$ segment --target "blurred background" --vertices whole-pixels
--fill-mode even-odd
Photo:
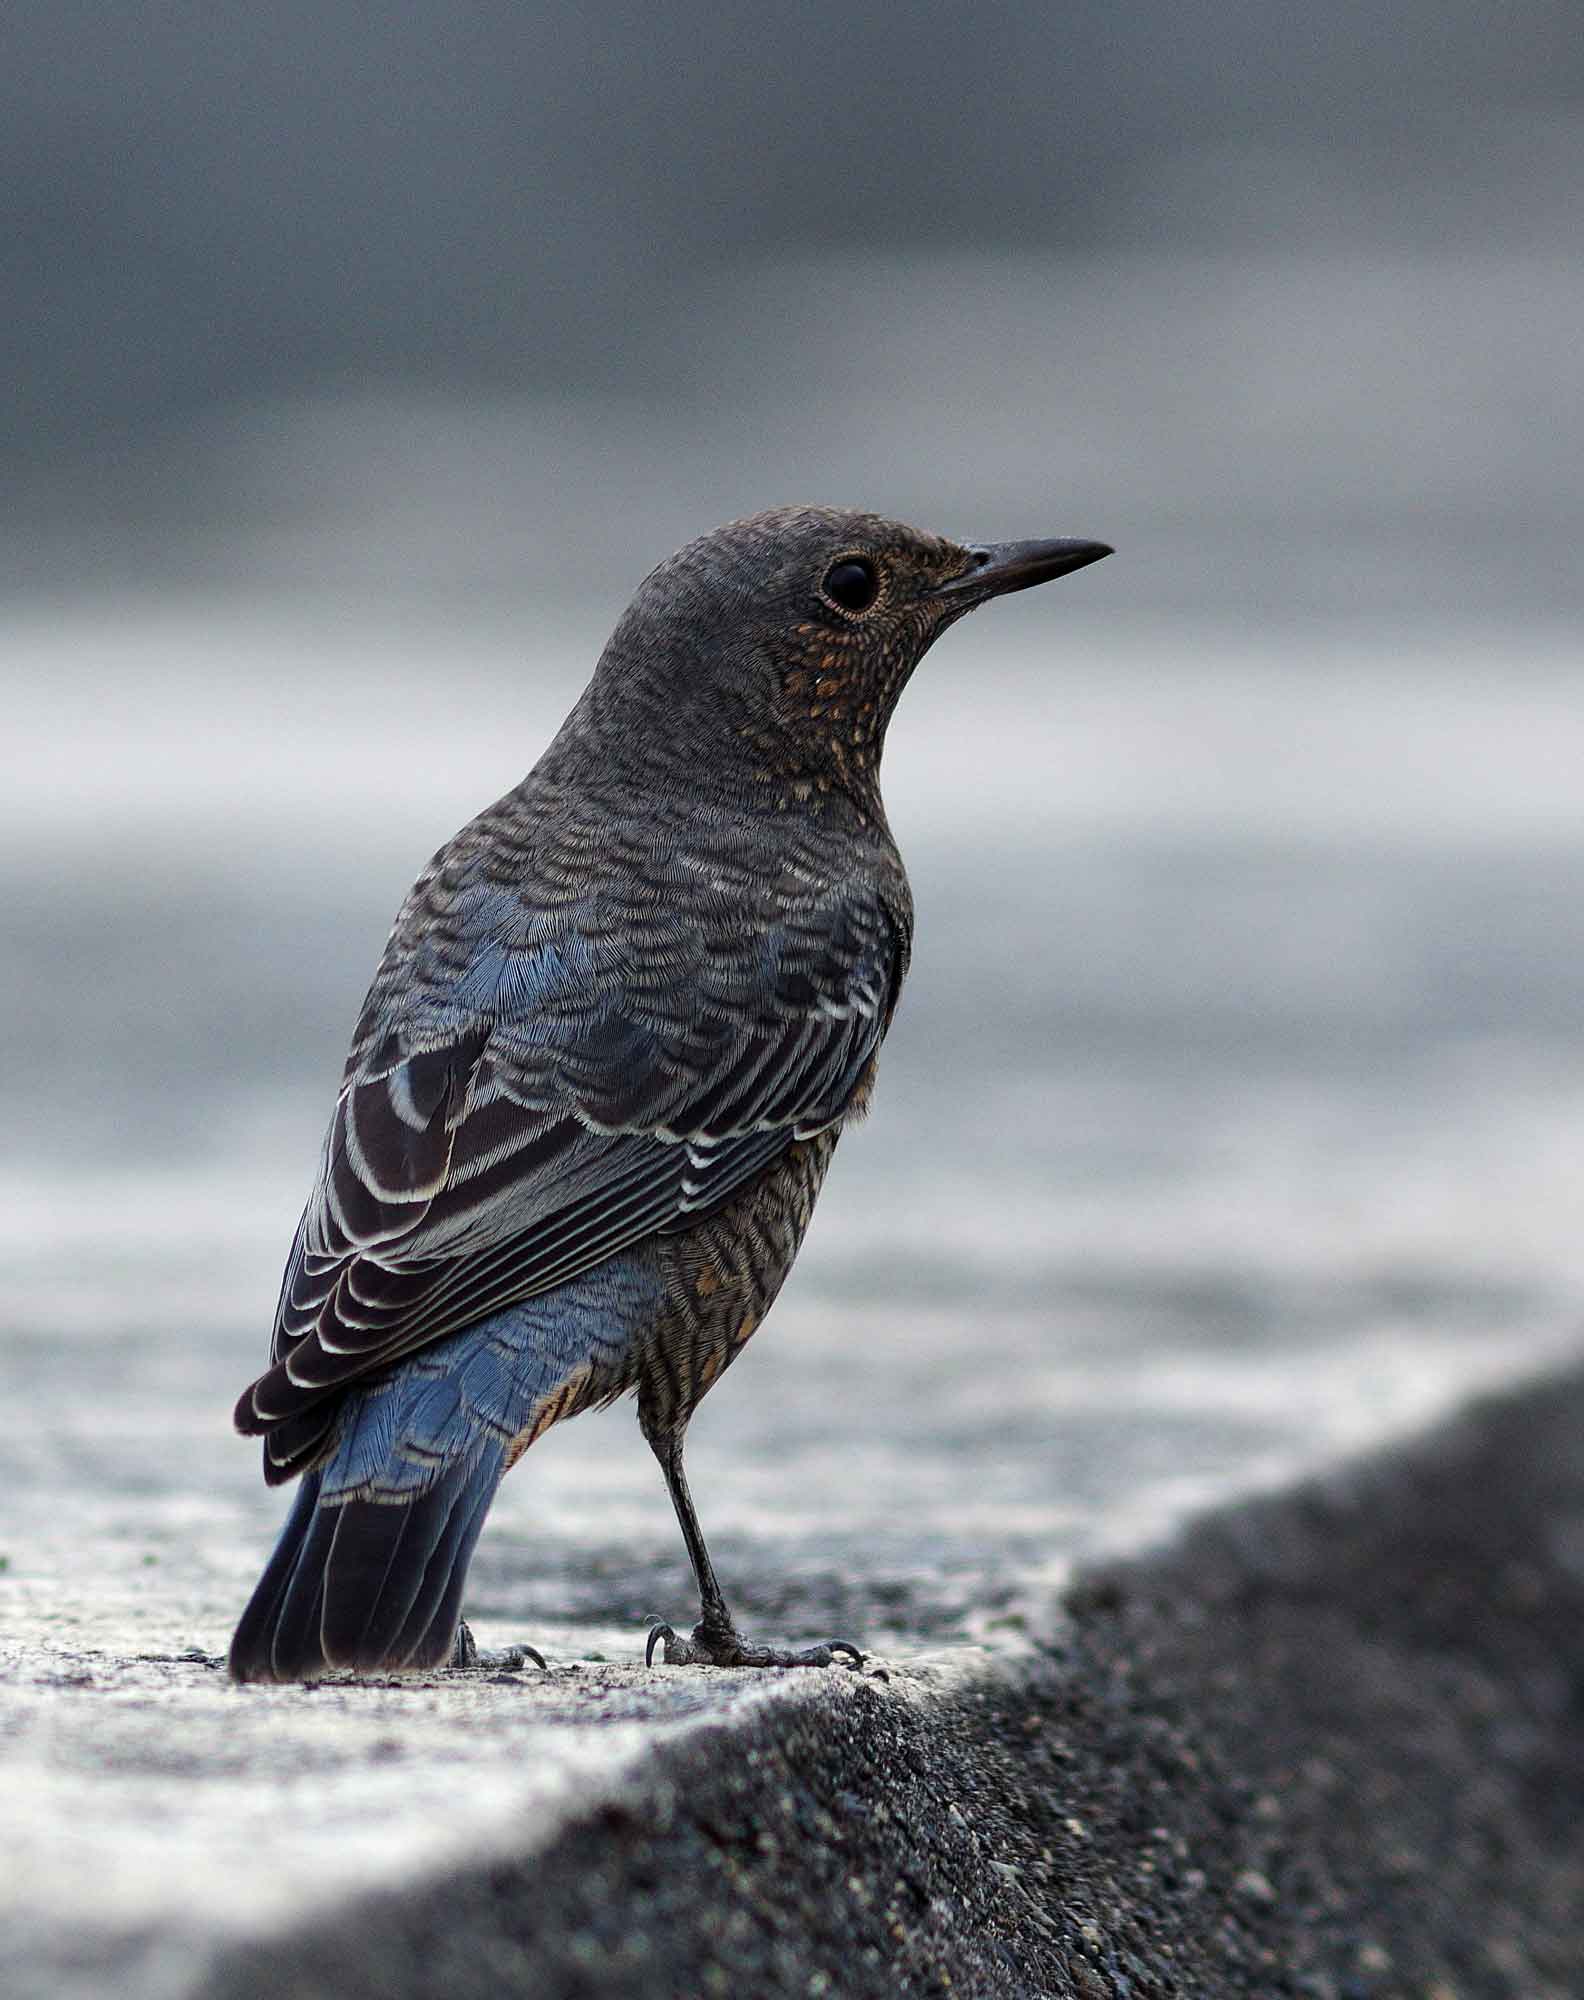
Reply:
[[[201,1519],[239,1589],[277,1510],[226,1425],[230,1399],[263,1356],[276,1285],[363,987],[396,904],[427,852],[532,763],[646,569],[717,520],[792,500],[869,506],[969,538],[1078,533],[1115,542],[1115,560],[972,620],[926,664],[890,737],[887,795],[919,895],[919,947],[870,1126],[847,1142],[789,1297],[697,1424],[703,1514],[794,1575],[860,1534],[866,1567],[900,1576],[1037,1565],[1374,1436],[1581,1344],[1584,1171],[1584,701],[1578,678],[1584,442],[1584,45],[1573,0],[1276,6],[1257,0],[1095,9],[572,9],[523,0],[126,5],[20,0],[0,68],[0,339],[6,462],[0,489],[0,1008],[8,1114],[0,1141],[0,1348],[47,1418],[13,1433],[12,1534],[56,1532],[26,1498],[97,1452],[105,1536],[182,1538]],[[479,1575],[515,1611],[546,1519],[588,1576],[652,1548],[681,1569],[660,1485],[623,1411],[566,1428],[506,1490]],[[143,1487],[135,1529],[109,1487]]]

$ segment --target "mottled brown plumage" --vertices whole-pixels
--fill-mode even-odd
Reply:
[[[840,1129],[863,1111],[909,959],[912,900],[879,796],[879,754],[897,697],[932,639],[979,601],[1094,560],[1099,544],[1047,543],[974,550],[870,515],[786,508],[702,537],[645,579],[578,704],[530,776],[437,853],[400,911],[356,1029],[321,1166],[284,1278],[269,1367],[238,1402],[238,1427],[264,1437],[268,1479],[306,1475],[298,1504],[233,1643],[232,1670],[245,1679],[431,1664],[450,1648],[468,1557],[501,1474],[550,1423],[635,1388],[643,1430],[663,1463],[700,1584],[704,1616],[692,1642],[668,1639],[669,1656],[768,1662],[793,1657],[745,1647],[732,1629],[687,1496],[680,1449],[690,1414],[762,1318],[792,1265]]]

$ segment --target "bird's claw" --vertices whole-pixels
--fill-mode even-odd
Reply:
[[[652,1666],[658,1645],[664,1664],[744,1668],[830,1667],[848,1662],[860,1671],[865,1657],[851,1642],[836,1640],[798,1651],[748,1645],[733,1629],[711,1628],[701,1623],[688,1638],[680,1637],[668,1623],[656,1621],[649,1631],[645,1653],[645,1666]]]
[[[476,1661],[480,1669],[510,1673],[521,1672],[530,1661],[542,1671],[548,1671],[548,1663],[538,1649],[526,1643],[519,1643],[497,1651],[479,1651]]]
[[[449,1664],[453,1670],[484,1672],[520,1673],[530,1660],[541,1670],[548,1671],[547,1663],[541,1653],[531,1645],[522,1643],[497,1651],[479,1649],[467,1624],[464,1620],[459,1624]]]

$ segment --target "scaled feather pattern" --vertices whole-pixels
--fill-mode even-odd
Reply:
[[[709,831],[727,855],[675,849],[642,902],[628,880],[596,885],[549,913],[531,884],[490,880],[496,820],[477,822],[425,873],[399,916],[355,1037],[321,1162],[283,1280],[269,1369],[238,1406],[241,1429],[271,1432],[270,1473],[286,1477],[302,1460],[301,1416],[333,1392],[501,1309],[552,1289],[656,1231],[673,1230],[721,1203],[793,1143],[843,1118],[876,1053],[905,963],[910,915],[894,887],[865,874],[781,867],[755,882],[743,860],[765,836],[750,819],[734,827],[714,817]]]
[[[1094,561],[1101,545],[1067,541],[968,548],[868,514],[794,507],[732,524],[685,547],[644,580],[559,734],[524,781],[460,831],[423,870],[398,914],[357,1024],[323,1150],[284,1272],[266,1369],[238,1401],[237,1428],[263,1438],[266,1479],[303,1486],[232,1643],[230,1669],[240,1681],[432,1667],[451,1659],[469,1557],[502,1475],[548,1426],[628,1391],[665,1476],[699,1586],[702,1620],[677,1657],[721,1664],[823,1664],[831,1653],[747,1648],[733,1627],[682,1474],[682,1441],[693,1411],[764,1319],[796,1257],[842,1128],[864,1111],[909,961],[913,902],[879,794],[879,757],[895,702],[932,641],[979,601]]]

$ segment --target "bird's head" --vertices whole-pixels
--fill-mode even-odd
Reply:
[[[733,522],[687,545],[646,577],[614,635],[600,670],[610,694],[642,689],[652,727],[670,727],[696,756],[732,745],[731,764],[799,797],[828,793],[873,794],[885,730],[903,688],[926,650],[948,626],[987,600],[1068,574],[1112,552],[1102,543],[1074,538],[966,545],[866,512],[792,506]]]

